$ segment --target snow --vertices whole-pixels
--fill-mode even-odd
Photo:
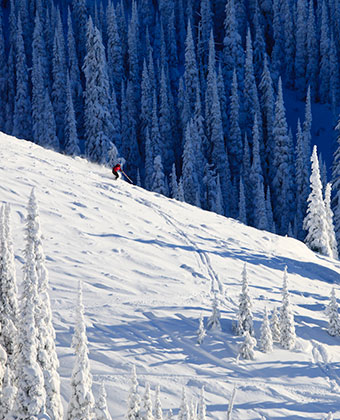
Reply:
[[[340,296],[340,262],[312,253],[303,243],[245,226],[241,223],[144,190],[123,181],[113,181],[110,169],[43,149],[35,144],[0,134],[0,202],[10,202],[17,273],[20,292],[24,259],[24,231],[27,202],[33,186],[39,206],[44,249],[50,284],[50,294],[60,367],[63,403],[65,411],[70,395],[70,379],[75,359],[71,345],[75,323],[74,314],[79,279],[83,282],[83,295],[94,396],[98,398],[102,381],[107,392],[108,407],[113,419],[124,419],[126,414],[132,367],[136,367],[140,396],[144,396],[146,384],[150,383],[151,397],[154,401],[156,386],[161,386],[160,401],[165,414],[170,408],[177,416],[184,386],[188,401],[199,401],[203,385],[208,419],[225,419],[234,386],[236,390],[232,420],[272,419],[324,419],[331,411],[336,419],[340,419],[340,336],[332,337],[327,333],[328,321],[325,311],[333,286],[338,300]],[[290,302],[294,317],[297,339],[296,347],[290,352],[275,342],[273,352],[265,354],[255,347],[255,361],[238,358],[238,350],[244,338],[234,335],[233,325],[236,321],[242,281],[242,270],[246,262],[254,323],[255,336],[258,341],[265,307],[270,314],[275,306],[280,307],[284,267],[287,265]],[[216,291],[222,331],[209,330],[201,345],[197,345],[197,331],[201,312],[206,323],[212,312],[212,302]]]

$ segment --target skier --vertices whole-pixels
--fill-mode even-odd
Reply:
[[[112,168],[112,172],[115,177],[115,181],[116,180],[120,177],[118,172],[122,172],[121,166],[119,163],[117,164]]]

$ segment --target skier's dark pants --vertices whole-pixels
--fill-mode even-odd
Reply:
[[[115,175],[115,179],[116,181],[119,177],[118,172],[113,172],[114,177]]]

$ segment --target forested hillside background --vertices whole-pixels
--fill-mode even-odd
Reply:
[[[68,0],[45,1],[10,0],[2,2],[0,33],[0,129],[7,133],[71,155],[84,154],[89,160],[110,166],[120,158],[125,164],[124,169],[135,182],[146,188],[240,220],[255,227],[304,239],[303,220],[306,214],[307,198],[310,192],[310,174],[312,103],[326,104],[333,113],[335,126],[337,107],[340,101],[339,48],[340,32],[340,7],[338,1],[278,0],[174,0],[102,1]],[[294,126],[288,126],[283,91],[293,91],[305,107],[303,119]],[[340,214],[338,203],[340,153],[336,152],[333,167],[333,190],[336,233],[340,235]],[[323,184],[327,183],[327,168],[321,164]],[[332,148],[332,138],[327,138],[327,148]]]

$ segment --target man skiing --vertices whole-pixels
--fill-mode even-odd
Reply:
[[[117,164],[112,168],[112,172],[115,177],[115,181],[116,180],[120,177],[118,173],[118,172],[122,172],[121,166],[119,163]]]

